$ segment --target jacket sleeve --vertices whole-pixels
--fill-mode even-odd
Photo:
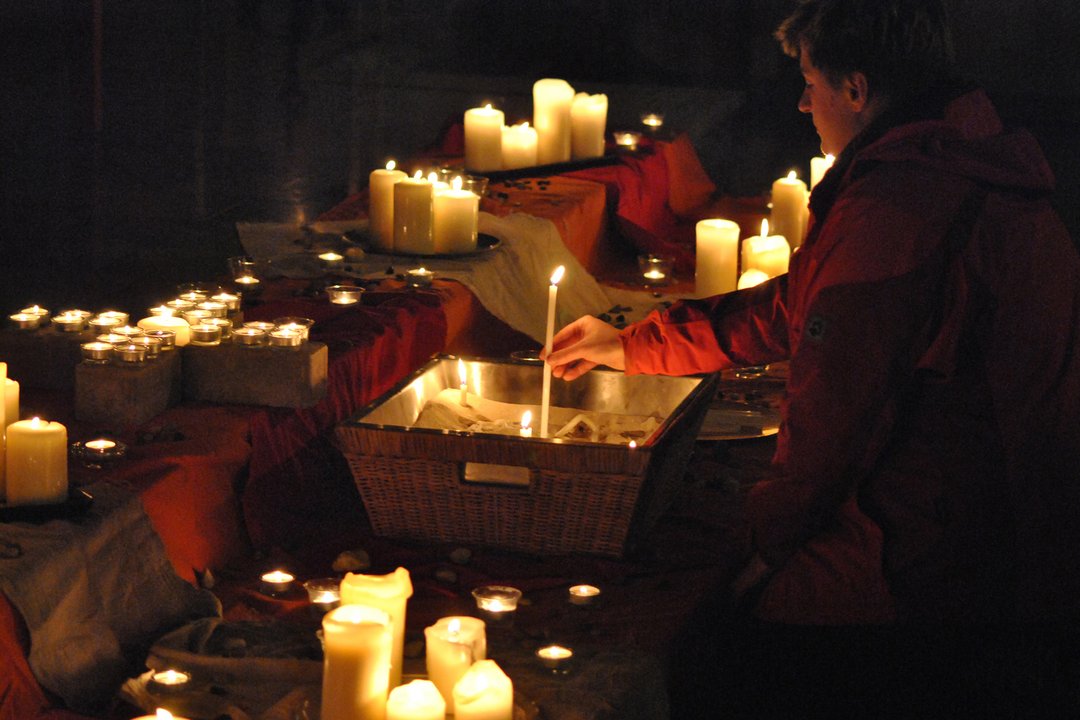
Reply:
[[[663,312],[655,311],[641,321],[626,328],[621,334],[628,374],[683,375],[718,371],[725,368],[759,364],[785,359],[788,355],[786,296],[786,274],[753,288],[700,300],[679,301]]]

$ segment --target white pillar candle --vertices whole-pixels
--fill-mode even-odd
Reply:
[[[456,685],[453,692],[454,700],[454,711],[456,720],[513,720],[513,685],[511,680],[494,661],[485,659],[474,663]]]
[[[451,188],[435,194],[433,201],[433,235],[435,251],[439,253],[465,253],[475,251],[477,247],[479,196],[470,191],[462,189],[462,177],[454,177]]]
[[[394,185],[407,177],[406,173],[396,169],[396,163],[392,160],[387,163],[385,168],[375,169],[369,175],[369,230],[377,251],[391,253],[394,249]]]
[[[413,590],[409,573],[407,569],[400,567],[394,572],[386,575],[368,575],[347,573],[341,584],[341,605],[362,605],[376,608],[386,613],[390,618],[392,630],[391,687],[399,685],[401,680],[407,600],[412,596]]]
[[[756,269],[761,271],[771,278],[787,272],[790,256],[790,247],[786,239],[779,235],[769,235],[769,224],[767,220],[763,220],[761,228],[761,235],[748,237],[743,241],[742,256],[743,273],[751,269]]]
[[[173,332],[175,336],[174,344],[178,347],[188,345],[191,335],[190,326],[184,318],[168,315],[156,315],[141,319],[137,322],[137,326],[145,331],[164,330]]]
[[[58,503],[66,500],[68,493],[67,459],[68,455],[66,427],[58,422],[48,422],[36,417],[30,420],[15,422],[7,426],[6,499],[9,505]]]
[[[537,132],[535,128],[530,126],[528,121],[510,126],[504,126],[502,141],[502,163],[504,169],[513,169],[537,166]]]
[[[464,118],[465,150],[465,165],[467,169],[481,172],[494,171],[502,169],[502,131],[505,119],[504,113],[488,104],[483,107],[473,108],[465,111]]]
[[[608,97],[604,94],[578,93],[573,99],[571,107],[571,159],[585,159],[599,157],[604,155],[606,123],[608,107]]]
[[[324,720],[385,720],[386,705],[391,666],[392,631],[390,618],[384,611],[362,605],[343,605],[324,616],[322,623],[324,638],[324,666],[320,717]]]
[[[808,191],[805,183],[797,177],[795,171],[791,171],[786,177],[778,179],[772,184],[772,196],[771,223],[774,233],[788,240],[790,247],[798,247],[802,242],[805,233],[808,216]]]
[[[465,616],[454,616],[439,619],[434,625],[425,628],[426,658],[426,669],[429,678],[435,685],[445,701],[448,713],[454,714],[453,695],[454,686],[475,662],[486,658],[486,638],[485,623],[477,618]]]
[[[565,270],[564,266],[559,265],[550,277],[545,337],[545,344],[546,354],[551,353],[556,313],[557,295],[557,286],[564,274]],[[543,368],[543,378],[540,425],[540,438],[546,438],[548,433],[548,424],[550,403],[551,367],[549,363],[545,362]]]
[[[707,297],[736,290],[739,232],[738,224],[730,220],[719,218],[701,219],[696,225],[696,247],[695,292],[698,297]]]
[[[386,713],[386,720],[444,720],[446,713],[446,703],[443,697],[433,683],[428,680],[414,680],[406,684],[392,689],[387,702]]]
[[[812,190],[825,174],[832,166],[835,160],[834,155],[828,154],[823,157],[812,157],[810,163],[810,189]]]
[[[564,80],[545,78],[535,82],[533,88],[533,124],[536,129],[538,138],[537,161],[540,165],[567,161],[571,159],[571,123],[570,112],[575,90]]]
[[[394,252],[404,254],[433,254],[435,250],[432,233],[433,203],[434,190],[433,184],[418,173],[414,177],[402,179],[393,186],[394,204],[394,233],[393,248]]]

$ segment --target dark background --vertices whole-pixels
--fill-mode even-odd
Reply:
[[[28,303],[101,309],[106,303],[137,312],[147,300],[168,296],[177,282],[210,279],[224,273],[224,258],[239,251],[235,221],[311,219],[366,182],[367,173],[390,157],[405,158],[433,142],[448,122],[482,101],[495,101],[513,119],[530,115],[532,82],[541,77],[564,77],[577,89],[610,95],[609,129],[636,128],[643,111],[665,112],[668,127],[689,133],[718,186],[727,193],[760,194],[779,176],[818,152],[811,122],[795,110],[802,82],[794,62],[784,56],[770,34],[792,5],[778,0],[455,0],[0,0],[0,307],[7,315]],[[1038,136],[1059,180],[1058,207],[1075,238],[1080,237],[1080,147],[1076,106],[1080,97],[1080,4],[1070,0],[993,1],[951,0],[962,70],[989,90],[1008,124],[1026,126]]]

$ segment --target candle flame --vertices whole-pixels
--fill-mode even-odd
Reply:
[[[156,711],[156,716],[157,720],[173,720],[174,716],[167,709],[158,708]]]
[[[428,181],[434,184],[438,181],[438,177],[437,173],[433,171],[433,172],[429,173],[427,177]]]
[[[827,154],[826,153],[825,158],[827,165],[831,167],[831,166],[835,161],[835,156],[832,154]]]
[[[531,423],[532,417],[531,410],[525,410],[522,415],[520,423],[521,429],[525,430],[529,429]]]
[[[629,449],[635,449],[637,448],[637,444],[635,440],[631,440],[628,444]]]
[[[797,172],[794,170],[790,170],[787,176],[787,179],[792,181],[797,179]]]
[[[447,626],[447,630],[448,634],[452,635],[456,635],[460,633],[461,629],[461,623],[459,619],[453,618],[448,622]]]
[[[452,181],[452,186],[453,190],[458,191],[462,190],[463,184],[463,179],[459,176],[455,176]]]
[[[767,218],[762,220],[760,236],[764,238],[768,236],[768,232],[769,226]]]
[[[389,160],[386,164],[386,170],[392,170],[396,169],[396,161],[392,160]]]
[[[423,179],[423,175],[421,170],[417,170],[414,175],[414,179],[419,180]]]
[[[493,109],[491,103],[487,103],[484,108],[486,111],[490,111]]]
[[[550,281],[552,285],[557,285],[562,279],[565,273],[565,267],[561,265],[556,268],[551,277]]]
[[[462,359],[458,359],[458,372],[460,384],[464,387],[467,383],[467,374],[465,365]]]

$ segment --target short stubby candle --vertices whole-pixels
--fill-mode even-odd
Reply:
[[[571,157],[576,160],[601,157],[604,153],[606,126],[608,107],[608,97],[604,94],[577,93],[574,98],[571,107]]]
[[[29,420],[17,421],[8,425],[6,444],[6,500],[9,505],[60,503],[68,497],[68,453],[67,430],[64,425],[35,417]]]
[[[470,191],[462,189],[463,180],[460,176],[453,179],[451,188],[435,193],[433,200],[433,215],[432,228],[434,248],[437,253],[448,254],[462,254],[475,251],[477,246],[479,197]]]
[[[511,680],[493,660],[486,659],[475,662],[458,682],[453,691],[454,702],[453,707],[456,720],[513,720],[513,684]]]
[[[559,645],[554,644],[539,647],[535,653],[537,658],[543,666],[553,671],[560,672],[565,671],[567,666],[573,657],[573,651],[569,648]]]
[[[601,595],[601,591],[597,586],[586,584],[578,584],[570,587],[568,591],[569,603],[580,606],[591,606],[598,603]]]
[[[502,170],[502,133],[505,117],[503,112],[488,104],[483,107],[469,109],[464,114],[465,154],[465,165],[467,169],[483,172]]]
[[[289,591],[295,578],[292,574],[282,570],[275,570],[262,574],[261,579],[263,585],[263,589],[272,594],[283,594]]]
[[[504,126],[502,136],[502,156],[504,169],[517,169],[535,166],[537,162],[537,133],[535,128],[530,126],[528,121],[510,126]]]
[[[430,680],[418,679],[392,689],[388,697],[386,709],[386,720],[444,720],[447,710],[447,704],[437,688]]]
[[[770,226],[767,220],[763,220],[761,226],[761,235],[748,237],[743,241],[742,254],[742,266],[743,272],[752,269],[757,269],[763,272],[771,278],[786,273],[788,269],[790,257],[790,247],[786,239],[782,236],[768,234]]]
[[[486,658],[487,645],[485,623],[477,618],[465,616],[442,617],[433,625],[425,628],[426,662],[427,674],[445,700],[448,712],[453,713],[453,688],[473,663]]]

